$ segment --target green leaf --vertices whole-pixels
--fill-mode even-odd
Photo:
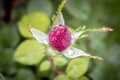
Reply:
[[[13,59],[14,51],[14,49],[10,48],[6,48],[8,49],[4,49],[4,50],[0,52],[0,72],[6,73],[6,75],[11,75],[15,73],[16,71],[16,70]],[[9,62],[8,63],[8,61],[9,61]],[[7,65],[7,66],[6,67],[6,65]]]
[[[18,43],[20,40],[18,39],[20,39],[16,26],[12,24],[6,24],[1,22],[0,25],[1,26],[0,31],[0,36],[1,34],[0,39],[0,46],[4,48],[13,47],[15,47]]]
[[[37,11],[45,12],[46,13],[50,16],[52,16],[52,12],[53,8],[52,3],[50,0],[43,0],[45,1],[39,0],[34,0],[36,1],[32,0],[29,0],[29,2],[27,6],[27,9],[29,13]],[[39,5],[39,6],[38,7],[38,5]]]
[[[4,76],[0,73],[0,80],[5,80]]]
[[[36,80],[34,73],[30,70],[28,69],[19,69],[16,76],[15,76],[14,80]]]
[[[47,61],[44,61],[40,64],[39,69],[39,71],[46,71],[50,69],[51,65],[50,61],[46,60]]]
[[[79,80],[89,80],[86,76],[82,76]]]
[[[50,23],[50,21],[48,17],[45,13],[39,12],[33,12],[35,13],[28,14],[23,16],[22,18],[18,23],[19,28],[20,32],[23,37],[32,38],[33,38],[32,34],[31,33],[27,27],[29,26],[33,28],[35,28],[41,31],[45,32],[47,29]]]
[[[65,75],[59,75],[57,76],[52,80],[71,80]]]
[[[33,65],[38,63],[43,59],[44,55],[43,53],[45,52],[45,46],[44,46],[36,41],[31,39],[32,40],[27,40],[21,43],[17,48],[15,52],[14,59],[18,62],[25,65]]]
[[[88,67],[89,59],[85,57],[80,57],[82,58],[78,58],[72,59],[68,65],[67,69],[66,70],[67,75],[71,78],[78,78],[82,76],[84,73],[85,75],[85,71],[86,72]]]
[[[63,66],[67,64],[68,60],[65,58],[61,56],[55,56],[57,57],[53,57],[54,62],[56,66]]]
[[[77,19],[87,20],[89,16],[90,12],[91,9],[89,4],[87,0],[69,0],[66,4],[65,8],[66,8],[69,13]]]

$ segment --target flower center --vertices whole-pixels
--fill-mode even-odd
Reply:
[[[67,48],[68,48],[71,43],[71,33],[69,32],[67,27],[63,25],[60,24],[60,25],[54,28],[49,32],[49,37],[48,35],[49,39],[49,43],[52,48],[57,50],[58,51],[62,52],[63,51]]]

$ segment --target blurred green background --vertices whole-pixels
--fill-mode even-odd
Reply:
[[[51,65],[47,57],[40,53],[44,53],[44,46],[41,44],[39,44],[34,40],[29,31],[27,31],[27,24],[44,32],[48,33],[49,29],[49,27],[52,23],[52,19],[51,21],[52,16],[57,10],[58,5],[61,3],[61,0],[0,0],[0,72],[1,72],[0,76],[0,80],[45,80],[43,79],[50,80],[104,80],[120,80],[120,34],[120,0],[68,0],[62,12],[64,16],[66,24],[70,28],[74,30],[80,26],[86,25],[87,28],[100,28],[106,26],[114,29],[114,31],[110,32],[89,32],[87,38],[80,39],[76,42],[75,47],[87,51],[93,55],[95,55],[100,56],[104,58],[104,61],[100,61],[92,59],[89,60],[89,66],[88,63],[88,59],[85,59],[85,60],[81,58],[70,60],[64,57],[58,57],[54,59],[55,64],[59,70],[66,74],[62,75],[59,75],[56,77],[51,70]],[[75,71],[73,68],[74,65],[77,65]]]

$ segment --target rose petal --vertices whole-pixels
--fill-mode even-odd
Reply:
[[[45,33],[33,28],[31,28],[30,31],[31,31],[34,38],[39,42],[44,44],[48,44],[48,37]]]

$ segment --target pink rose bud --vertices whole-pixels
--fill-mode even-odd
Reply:
[[[71,33],[69,32],[67,27],[63,25],[59,24],[61,25],[55,27],[50,31],[48,36],[49,38],[49,43],[52,48],[56,50],[61,52],[65,50],[67,48],[68,48],[71,43]]]

